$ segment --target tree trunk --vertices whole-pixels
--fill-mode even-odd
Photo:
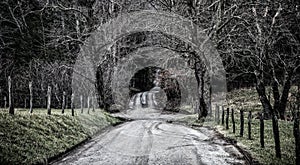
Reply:
[[[14,107],[13,92],[12,81],[10,75],[8,78],[8,84],[9,98],[9,114],[15,115],[14,114]]]
[[[279,106],[278,108],[280,119],[284,120],[285,118],[285,113],[288,100],[289,93],[291,86],[291,81],[292,75],[290,74],[289,73],[286,81],[284,85],[281,97]]]
[[[280,140],[279,132],[278,121],[277,116],[273,113],[272,117],[272,121],[273,133],[275,145],[276,156],[277,158],[281,158]]]
[[[218,122],[217,119],[217,112],[219,109],[219,107],[216,103],[215,108],[215,122],[217,123]]]
[[[97,80],[96,87],[99,97],[97,101],[98,101],[99,107],[99,108],[104,109],[104,80],[103,78],[104,72],[101,66],[100,65],[97,69],[96,78]]]
[[[256,90],[258,94],[259,98],[260,101],[262,105],[264,110],[263,110],[265,115],[264,116],[265,119],[270,119],[271,117],[271,113],[273,109],[270,102],[267,97],[266,93],[266,89],[264,85],[262,83],[258,83],[256,86]]]
[[[201,96],[200,101],[201,111],[201,115],[202,117],[206,117],[208,115],[208,111],[207,106],[205,102],[204,95],[205,91],[204,90],[204,86],[205,82],[204,81],[204,76],[205,72],[204,68],[202,68],[201,75]],[[211,106],[210,107],[211,109]]]
[[[272,84],[273,95],[274,99],[274,106],[273,106],[275,110],[279,109],[280,101],[280,95],[279,91],[278,82],[274,80]],[[279,112],[275,112],[276,116],[278,113]]]
[[[32,113],[33,113],[33,92],[32,85],[32,81],[30,81],[29,84],[30,100],[30,108],[29,112]]]
[[[263,80],[259,75],[260,74],[256,75],[257,84],[256,85],[256,89],[263,107],[263,111],[265,119],[270,119],[271,117],[271,113],[273,110],[271,105],[270,102],[267,97],[266,92],[265,86]]]
[[[204,93],[204,78],[205,70],[204,66],[201,66],[200,62],[195,62],[194,66],[195,70],[195,76],[197,83],[198,87],[198,91],[197,93],[199,97],[199,107],[198,120],[202,119],[207,116],[208,112],[206,102],[205,104]]]
[[[96,85],[98,94],[99,96],[99,107],[105,109],[103,110],[109,111],[112,104],[113,106],[114,102],[112,94],[111,84],[113,72],[113,62],[112,57],[108,57],[108,61],[103,64],[97,68],[96,78],[98,80]],[[104,79],[103,75],[109,75]]]
[[[94,97],[92,97],[92,111],[95,112],[95,106],[94,101]]]
[[[276,111],[274,112],[280,119],[284,120],[285,118],[285,112],[288,100],[288,97],[291,86],[292,73],[286,73],[286,79],[284,84],[283,89],[281,96],[280,95],[278,84],[276,77],[274,79],[272,85],[273,94],[274,98],[274,105],[273,109]]]

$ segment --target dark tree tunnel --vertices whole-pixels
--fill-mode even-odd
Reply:
[[[160,81],[160,86],[163,90],[166,95],[167,99],[165,107],[164,105],[164,110],[173,111],[179,111],[179,109],[181,101],[181,92],[180,87],[178,82],[175,78],[171,78],[168,70],[163,69],[158,67],[146,67],[136,72],[132,78],[131,78],[129,87],[130,91],[129,96],[131,97],[140,92],[143,92],[151,90],[154,86],[155,74],[159,69],[160,71],[159,77]]]
[[[152,32],[147,31],[143,32],[138,32],[124,36],[115,42],[111,47],[115,47],[110,50],[106,50],[104,59],[97,69],[96,78],[97,78],[96,87],[99,97],[99,106],[110,112],[115,112],[120,110],[111,109],[111,105],[114,103],[111,86],[112,76],[114,72],[113,68],[118,65],[118,60],[127,56],[136,51],[140,48],[153,46],[158,47],[165,48],[171,50],[180,54],[183,59],[188,59],[190,68],[195,70],[195,77],[198,83],[199,105],[198,109],[201,111],[201,116],[204,117],[207,115],[207,105],[203,94],[204,92],[204,81],[203,77],[207,69],[203,60],[196,52],[192,46],[180,39],[170,35],[165,34],[161,32]],[[178,82],[174,79],[166,76],[162,84],[168,99],[167,108],[165,109],[175,111],[180,104],[180,99],[181,93]],[[145,81],[138,76],[145,71],[141,71],[136,73],[136,74],[131,81],[137,84],[142,84],[143,87],[136,85],[131,89],[137,88],[136,91],[130,89],[130,96],[134,95],[137,91],[143,91],[147,90],[152,87],[150,83],[142,82]],[[168,88],[172,83],[173,88]],[[148,68],[148,71],[154,70]]]

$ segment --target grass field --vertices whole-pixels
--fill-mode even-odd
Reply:
[[[282,159],[277,159],[275,156],[275,148],[273,135],[272,128],[272,124],[271,120],[265,121],[265,148],[260,148],[260,144],[259,119],[252,119],[251,132],[251,140],[248,139],[248,130],[247,119],[245,119],[244,136],[240,138],[240,120],[236,117],[236,132],[234,135],[232,132],[232,123],[230,120],[229,126],[229,130],[225,130],[225,126],[217,125],[215,126],[219,132],[221,132],[225,137],[229,137],[233,139],[237,140],[239,146],[251,153],[253,157],[257,159],[261,164],[276,164],[280,165],[291,164],[295,164],[295,143],[293,135],[293,123],[289,121],[279,121],[279,125],[281,145]]]
[[[98,109],[94,112],[90,112],[90,114],[75,114],[75,116],[71,116],[70,110],[66,110],[65,114],[61,114],[61,110],[52,110],[52,115],[46,115],[47,111],[44,109],[34,109],[34,114],[29,114],[27,109],[17,109],[15,115],[9,115],[7,110],[0,110],[0,164],[42,164],[47,163],[48,159],[59,154],[64,152],[68,149],[90,137],[105,127],[120,122],[119,120],[111,117],[103,111]]]
[[[251,88],[247,89],[243,89],[235,90],[227,94],[231,107],[235,109],[235,118],[236,132],[237,133],[233,134],[232,127],[231,114],[230,117],[229,130],[225,130],[225,126],[215,125],[218,131],[219,131],[227,137],[237,140],[238,144],[251,153],[253,157],[257,159],[260,163],[265,164],[276,164],[280,165],[287,164],[295,164],[295,142],[293,134],[293,121],[287,121],[279,120],[279,124],[281,147],[282,159],[277,159],[275,156],[275,147],[272,129],[272,124],[271,120],[264,120],[265,126],[265,148],[260,148],[260,132],[259,119],[254,119],[259,116],[257,113],[261,111],[262,107],[260,103],[255,89]],[[250,141],[248,138],[248,117],[248,111],[252,111],[253,118],[251,128],[252,126],[252,138]],[[240,138],[240,115],[239,110],[243,109],[245,111],[244,116],[244,136]],[[287,114],[290,114],[290,110],[288,106]],[[295,90],[294,88],[291,90]]]

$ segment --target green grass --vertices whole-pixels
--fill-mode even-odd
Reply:
[[[111,117],[103,111],[97,109],[96,112],[90,112],[90,114],[77,114],[73,116],[70,115],[70,110],[66,110],[66,114],[61,114],[61,110],[52,110],[52,115],[47,115],[45,109],[35,109],[33,114],[29,114],[28,110],[18,109],[15,115],[9,115],[7,110],[0,110],[0,164],[28,164],[45,163],[48,158],[55,156],[66,151],[66,150],[83,141],[105,127],[120,122],[116,119]]]
[[[193,114],[195,115],[189,115],[183,118],[176,120],[176,122],[182,123],[186,124],[186,125],[191,127],[196,126],[201,127],[199,126],[203,126],[203,121],[199,120],[198,119],[198,114]]]
[[[239,109],[243,109],[247,111],[260,111],[262,110],[262,106],[258,96],[257,92],[255,88],[244,88],[242,89],[237,89],[227,93],[227,97],[229,104],[232,108]],[[289,99],[287,106],[286,114],[291,115],[292,115],[291,112],[292,110],[290,105],[293,104],[293,105],[297,103],[293,95],[295,95],[297,92],[297,88],[296,86],[292,86],[290,90],[290,95],[288,101]],[[268,98],[270,94],[270,102],[272,106],[274,101],[272,94],[271,87],[266,87],[266,93]],[[280,87],[280,93],[282,89]]]
[[[289,121],[285,121],[279,120],[279,124],[281,147],[282,159],[277,159],[275,155],[275,147],[272,129],[272,120],[265,120],[265,148],[260,148],[260,134],[259,119],[254,118],[258,116],[257,113],[261,111],[262,107],[259,101],[258,96],[255,89],[243,89],[235,90],[229,93],[228,94],[228,98],[231,108],[235,109],[236,134],[232,134],[232,129],[231,114],[230,117],[230,126],[229,130],[225,130],[225,126],[215,125],[218,130],[227,137],[229,137],[237,140],[238,144],[251,153],[253,157],[257,159],[260,163],[265,164],[276,164],[280,165],[287,164],[295,164],[295,142],[293,134],[293,122]],[[252,111],[253,118],[252,121],[252,138],[250,141],[248,138],[248,127],[247,123],[248,111]],[[245,110],[244,117],[245,115],[244,124],[244,136],[242,137],[239,136],[240,130],[240,115],[239,110]],[[289,107],[287,107],[287,113],[291,113]]]
[[[261,164],[276,164],[280,165],[287,164],[295,164],[295,143],[293,135],[293,123],[289,121],[279,121],[280,136],[281,144],[282,159],[277,159],[275,156],[275,147],[272,129],[272,124],[271,120],[265,121],[265,135],[264,133],[265,141],[265,148],[261,148],[260,143],[260,134],[259,119],[252,119],[251,130],[251,140],[248,139],[248,126],[247,122],[249,121],[245,118],[244,129],[244,136],[240,138],[240,121],[236,115],[236,132],[234,135],[232,132],[232,123],[230,120],[229,130],[225,130],[225,126],[217,126],[218,130],[226,137],[229,137],[233,139],[237,140],[238,144],[251,153],[253,157],[257,159]]]
[[[229,130],[225,130],[225,126],[215,124],[214,114],[215,115],[214,109],[212,113],[213,117],[206,117],[205,122],[201,124],[201,121],[197,120],[197,115],[185,117],[179,121],[184,123],[190,126],[206,126],[215,128],[226,137],[233,139],[235,139],[242,148],[250,153],[256,159],[262,164],[271,164],[278,165],[295,164],[295,142],[293,134],[293,122],[280,120],[279,121],[280,138],[282,158],[280,159],[276,158],[275,153],[275,147],[272,129],[272,120],[265,120],[265,131],[264,135],[265,143],[265,148],[261,148],[260,143],[260,132],[259,119],[255,119],[258,115],[258,114],[262,109],[262,107],[255,89],[253,88],[246,89],[240,89],[231,91],[227,94],[227,98],[229,103],[230,109],[233,108],[235,111],[235,118],[236,132],[234,135],[232,132],[232,124],[231,113],[229,119]],[[242,108],[245,112],[244,113],[244,133],[243,137],[240,137],[240,111]],[[248,138],[248,119],[247,119],[249,110],[252,112],[252,116],[251,135],[252,139],[250,141]],[[289,105],[287,108],[287,114],[292,114]],[[295,92],[296,88],[292,86],[291,92]],[[220,123],[221,125],[221,110],[220,112]],[[196,129],[198,127],[193,127]]]
[[[230,106],[235,109],[241,109],[241,108],[247,111],[260,111],[262,108],[256,89],[252,88],[247,88],[249,89],[242,89],[234,90],[228,93],[227,96],[228,101]]]
[[[236,133],[233,135],[232,126],[231,114],[229,120],[229,129],[226,131],[225,126],[215,124],[213,117],[207,117],[205,122],[203,123],[197,119],[197,115],[191,116],[186,117],[178,121],[184,123],[190,126],[196,126],[195,129],[197,129],[197,126],[205,126],[212,127],[216,128],[218,132],[231,139],[235,139],[240,147],[247,151],[256,159],[262,164],[271,164],[278,165],[295,164],[295,143],[293,133],[293,122],[289,121],[285,121],[279,120],[279,124],[281,145],[282,159],[277,159],[275,155],[275,146],[273,137],[272,126],[272,120],[265,120],[265,148],[261,148],[260,143],[260,132],[259,119],[252,119],[251,130],[251,140],[248,139],[248,121],[247,117],[248,113],[246,111],[244,114],[244,133],[243,137],[240,137],[240,116],[239,112],[235,112],[235,119]]]

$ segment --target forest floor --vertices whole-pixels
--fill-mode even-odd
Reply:
[[[51,159],[55,159],[59,156],[90,138],[98,132],[109,126],[114,125],[121,122],[119,120],[111,117],[108,114],[101,110],[96,109],[95,112],[91,111],[90,114],[82,113],[75,113],[75,116],[71,116],[71,113],[69,109],[63,114],[61,114],[61,110],[52,109],[52,115],[47,115],[47,109],[34,109],[33,115],[28,113],[28,109],[16,109],[15,115],[9,115],[7,110],[0,110],[0,164],[47,164]]]

